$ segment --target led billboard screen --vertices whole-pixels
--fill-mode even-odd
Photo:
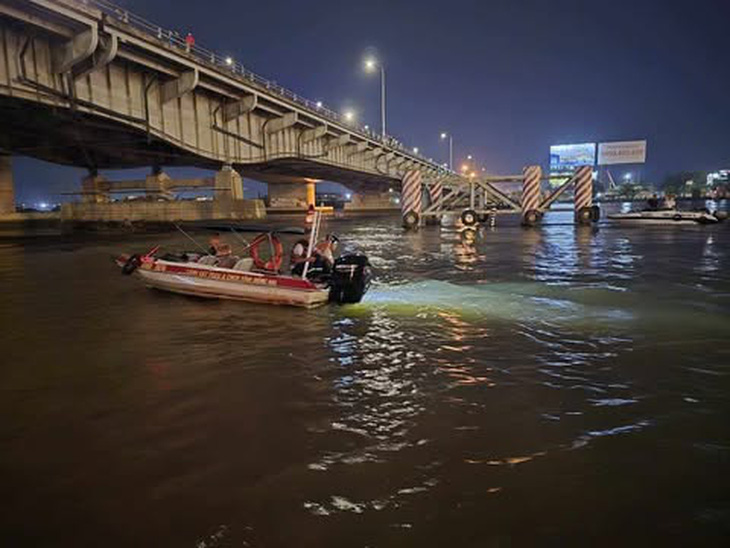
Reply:
[[[588,165],[592,166],[595,164],[596,152],[596,143],[584,143],[578,144],[554,145],[550,147],[550,172],[556,172],[571,171],[579,166]]]

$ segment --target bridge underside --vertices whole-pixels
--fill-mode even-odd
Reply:
[[[0,135],[0,150],[13,154],[32,157],[55,163],[92,169],[119,169],[155,166],[182,166],[218,170],[221,164],[177,146],[127,124],[99,114],[91,114],[62,107],[58,108],[30,101],[0,95],[0,117],[2,124]],[[326,180],[341,183],[356,192],[384,191],[398,182],[390,177],[373,175],[359,171],[349,171],[341,166],[330,166],[306,158],[290,157],[269,160],[260,163],[234,164],[234,168],[246,177],[268,183],[307,183],[306,179]]]

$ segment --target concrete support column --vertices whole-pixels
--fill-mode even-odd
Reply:
[[[174,198],[170,189],[171,178],[164,172],[156,170],[145,178],[145,190],[148,195],[150,194],[156,197],[161,197],[169,199]]]
[[[91,173],[82,180],[82,190],[83,194],[82,198],[82,202],[87,203],[110,203],[109,188],[109,184],[103,177],[95,173]]]
[[[222,169],[216,173],[215,177],[214,192],[214,196],[216,200],[242,200],[244,196],[243,181],[242,176],[229,165],[224,165]]]
[[[305,210],[308,206],[308,184],[296,183],[268,183],[268,200],[270,208],[287,209],[300,209]]]
[[[308,182],[306,185],[306,194],[307,208],[311,205],[316,206],[316,183],[312,182]]]
[[[12,168],[12,158],[8,155],[0,155],[0,214],[15,213],[15,207],[14,184]]]

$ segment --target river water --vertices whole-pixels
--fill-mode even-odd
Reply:
[[[603,222],[596,228],[575,228],[569,211],[550,213],[540,229],[524,230],[511,219],[484,233],[473,248],[464,246],[455,232],[435,227],[404,235],[396,218],[329,221],[329,228],[370,256],[376,280],[362,304],[309,311],[232,302],[205,301],[146,290],[134,279],[121,276],[108,258],[122,251],[146,250],[159,240],[166,246],[190,247],[182,236],[71,237],[6,234],[0,241],[0,429],[1,545],[6,546],[255,546],[278,547],[489,546],[728,545],[730,522],[730,226],[622,228]]]

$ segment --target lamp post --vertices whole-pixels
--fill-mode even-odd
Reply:
[[[442,132],[440,136],[441,140],[445,140],[448,139],[449,145],[449,169],[453,171],[453,138],[450,134],[446,132]]]
[[[371,73],[379,69],[381,82],[381,134],[384,140],[386,133],[386,95],[385,72],[383,64],[373,57],[369,57],[365,59],[365,71]]]

